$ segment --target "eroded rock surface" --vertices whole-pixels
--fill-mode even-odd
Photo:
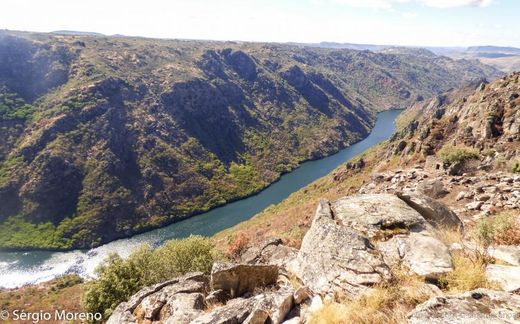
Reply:
[[[131,297],[129,301],[120,304],[109,319],[108,324],[133,323],[169,323],[173,324],[188,323],[247,323],[251,324],[260,323],[281,323],[293,308],[294,302],[294,290],[289,286],[277,286],[278,266],[274,265],[256,265],[215,263],[211,275],[205,275],[201,273],[194,273],[143,289]]]
[[[458,324],[505,323],[517,323],[520,312],[520,296],[505,292],[494,291],[488,290],[481,289],[456,295],[441,297],[435,297],[418,306],[408,315],[410,324],[421,324],[425,323],[440,324]]]
[[[435,237],[433,228],[418,212],[394,195],[386,194],[372,194],[347,197],[331,203],[324,201],[320,203],[310,229],[304,238],[297,258],[293,264],[292,271],[306,285],[315,292],[320,294],[345,295],[351,297],[364,293],[368,288],[390,278],[390,267],[402,262],[413,272],[426,277],[436,278],[441,274],[452,270],[451,258],[447,247]]]

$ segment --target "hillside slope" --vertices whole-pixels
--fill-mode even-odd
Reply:
[[[265,210],[251,219],[216,235],[216,241],[225,246],[237,236],[248,236],[252,245],[271,237],[282,237],[287,244],[297,246],[310,225],[316,204],[322,199],[334,200],[344,196],[360,193],[392,193],[407,188],[417,188],[434,182],[440,193],[438,199],[452,208],[470,229],[481,218],[507,212],[519,213],[520,205],[520,176],[520,73],[514,73],[489,83],[474,83],[442,94],[409,107],[398,119],[399,132],[387,141],[340,167],[330,174],[301,189],[282,202]],[[449,161],[468,158],[466,165]]]
[[[136,38],[98,37],[1,32],[0,40],[0,134],[3,139],[0,143],[0,248],[20,249],[37,248],[57,249],[86,248],[177,220],[258,191],[304,160],[316,158],[332,153],[366,136],[373,123],[375,111],[404,106],[471,80],[499,75],[497,71],[484,65],[452,60],[444,57],[424,57],[405,54],[377,54],[366,51],[311,49],[285,45],[162,40]]]

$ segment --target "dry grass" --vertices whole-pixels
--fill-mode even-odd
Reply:
[[[67,276],[55,279],[41,284],[25,286],[17,289],[7,290],[0,290],[0,309],[10,311],[23,309],[27,312],[37,312],[41,311],[48,312],[54,312],[54,310],[65,310],[71,312],[79,312],[84,311],[80,302],[81,294],[84,286],[76,276]],[[20,322],[5,320],[0,323],[22,323]],[[59,323],[56,321],[49,321],[45,323]]]
[[[239,257],[249,246],[250,241],[250,237],[244,232],[239,232],[238,234],[234,236],[228,246],[225,256],[230,259],[235,259]]]
[[[452,258],[454,270],[451,272],[441,277],[440,282],[444,289],[450,292],[459,292],[471,290],[478,288],[496,288],[494,284],[486,279],[485,268],[489,261],[489,259],[485,258],[479,253],[474,251],[468,252],[457,251],[452,253]]]
[[[456,229],[445,227],[439,227],[436,231],[436,235],[438,239],[442,241],[446,246],[449,246],[455,243],[463,244],[464,240],[464,233],[461,231]]]
[[[336,302],[325,304],[323,308],[311,315],[310,320],[310,324],[359,324],[400,323],[406,322],[406,315],[417,305],[425,301],[432,296],[432,292],[425,284],[423,279],[399,268],[392,269],[393,279],[374,288],[367,294],[358,299],[349,301]]]
[[[477,239],[472,243],[473,247],[467,247],[467,238],[461,231],[445,228],[437,230],[437,236],[445,245],[449,246],[454,243],[458,243],[462,249],[460,250],[452,251],[453,271],[441,277],[439,281],[442,288],[449,292],[458,292],[476,289],[477,288],[492,288],[495,286],[487,280],[485,273],[485,267],[494,260],[487,254],[487,247],[490,245],[485,240]],[[475,238],[474,231],[468,231],[468,236]]]

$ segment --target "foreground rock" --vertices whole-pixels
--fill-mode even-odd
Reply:
[[[193,273],[182,277],[178,278],[149,287],[144,288],[131,297],[129,301],[124,302],[117,306],[112,315],[107,322],[107,324],[140,323],[146,321],[153,321],[171,319],[178,322],[188,322],[200,315],[203,308],[203,293],[208,289],[208,277],[200,273]]]
[[[249,265],[241,264],[235,265],[219,263],[215,263],[210,276],[199,273],[191,274],[150,287],[144,288],[133,296],[128,302],[121,303],[115,310],[107,323],[111,324],[132,323],[197,323],[201,324],[230,323],[281,323],[294,306],[294,291],[290,286],[276,286],[279,268],[275,265]]]
[[[331,203],[323,201],[319,205],[311,227],[303,240],[301,248],[295,261],[292,266],[293,273],[316,294],[353,297],[363,293],[372,286],[390,278],[390,268],[398,264],[404,264],[413,272],[427,278],[436,278],[440,275],[452,270],[451,257],[447,247],[435,237],[433,228],[418,212],[394,195],[386,194],[372,194],[347,197]]]
[[[503,323],[517,323],[520,312],[520,296],[509,293],[480,289],[456,295],[441,297],[435,297],[418,306],[408,315],[409,323],[414,324],[432,323],[437,324],[460,324]]]
[[[520,290],[520,266],[510,266],[491,264],[486,267],[486,276],[488,280],[495,283],[503,290],[512,292]]]

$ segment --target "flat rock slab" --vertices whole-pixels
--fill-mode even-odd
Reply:
[[[390,231],[393,229],[408,229],[418,227],[422,228],[430,226],[421,215],[396,196],[391,194],[366,194],[346,197],[330,203],[332,214],[334,219],[340,222],[343,226],[352,228],[360,232],[365,233],[368,238],[379,238],[382,232],[386,230]]]
[[[408,316],[408,323],[413,324],[476,324],[501,323],[518,323],[520,311],[520,296],[511,293],[481,289],[460,294],[441,297],[434,297],[424,303],[417,306]]]
[[[448,207],[442,203],[423,194],[406,190],[404,190],[396,194],[411,207],[417,211],[431,224],[436,227],[462,228],[463,226],[462,222],[456,214]]]
[[[520,266],[520,246],[513,246],[499,245],[501,246],[492,247],[488,248],[488,252],[490,256],[496,259],[504,261],[511,265],[516,266]]]
[[[515,291],[520,290],[520,266],[511,266],[499,265],[491,264],[486,267],[486,275],[487,279],[496,283],[500,286],[500,288],[506,291]]]

